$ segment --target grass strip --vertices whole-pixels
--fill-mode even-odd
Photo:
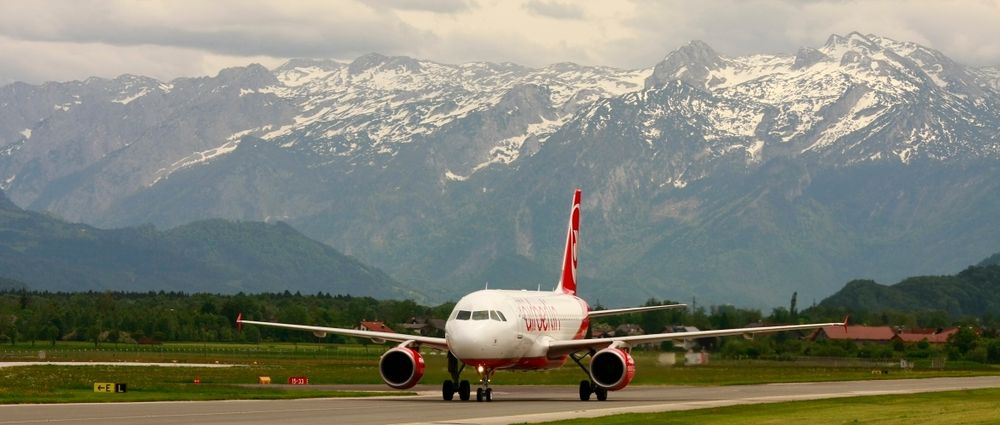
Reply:
[[[898,395],[886,395],[734,406],[662,413],[624,414],[596,418],[578,419],[543,423],[563,425],[599,423],[605,425],[644,423],[667,424],[792,424],[797,423],[820,424],[878,424],[882,425],[927,424],[996,424],[1000,418],[1000,389],[969,390]]]
[[[94,402],[209,400],[232,399],[279,399],[333,397],[357,397],[391,395],[410,395],[415,394],[393,391],[377,392],[322,390],[303,388],[290,389],[261,387],[249,388],[237,384],[257,383],[257,376],[272,376],[280,382],[286,377],[295,375],[300,369],[284,366],[251,366],[227,368],[185,368],[142,366],[66,366],[44,365],[0,368],[0,404],[37,403]],[[129,390],[125,393],[95,393],[92,386],[97,382],[126,383]],[[337,370],[348,370],[351,365],[341,365]],[[195,376],[201,380],[201,384],[193,384]]]
[[[220,400],[266,400],[313,398],[359,397],[415,395],[411,392],[380,392],[317,390],[292,390],[254,388],[250,389],[229,385],[203,385],[198,387],[166,386],[130,390],[126,393],[97,393],[81,390],[63,389],[39,392],[27,391],[10,394],[6,393],[0,394],[0,404],[28,404],[73,403],[136,402],[161,401],[197,401]]]

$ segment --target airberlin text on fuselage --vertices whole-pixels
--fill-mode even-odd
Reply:
[[[515,301],[517,303],[519,314],[523,320],[527,332],[535,332],[558,331],[562,329],[561,320],[559,319],[556,307],[548,304],[543,300],[534,300],[523,298],[516,298]]]

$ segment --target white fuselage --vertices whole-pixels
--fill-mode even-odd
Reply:
[[[541,369],[559,367],[566,361],[566,355],[550,359],[546,354],[549,341],[579,339],[585,335],[589,324],[587,317],[589,308],[585,301],[574,295],[557,292],[541,291],[482,290],[470,294],[459,300],[446,323],[446,338],[450,351],[466,365],[491,369]]]

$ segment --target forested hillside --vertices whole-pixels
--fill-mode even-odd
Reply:
[[[1000,316],[1000,253],[996,254],[975,266],[971,266],[955,275],[949,276],[924,276],[912,277],[890,286],[881,285],[871,280],[857,280],[849,282],[844,288],[821,302],[818,307],[826,309],[840,309],[852,312],[880,313],[885,312],[937,312],[945,314],[952,319],[964,317],[990,318]]]
[[[34,290],[67,291],[109,290],[130,291],[165,290],[195,292],[273,292],[287,290],[313,293],[324,292],[383,297],[414,297],[413,293],[380,270],[361,263],[321,243],[305,237],[285,223],[237,222],[208,219],[161,232],[151,225],[119,229],[104,230],[81,224],[70,223],[42,214],[18,208],[0,192],[0,278],[16,280],[23,283],[0,281],[0,288],[25,286]]]
[[[993,265],[995,266],[1000,265],[1000,253],[997,253],[984,260],[978,264],[978,266],[983,267]]]

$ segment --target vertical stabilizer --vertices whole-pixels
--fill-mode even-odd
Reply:
[[[581,189],[577,188],[574,194],[567,234],[567,239],[564,254],[561,278],[555,290],[557,292],[561,292],[575,295],[577,291],[576,268],[577,270],[577,245],[579,232],[580,216]]]

